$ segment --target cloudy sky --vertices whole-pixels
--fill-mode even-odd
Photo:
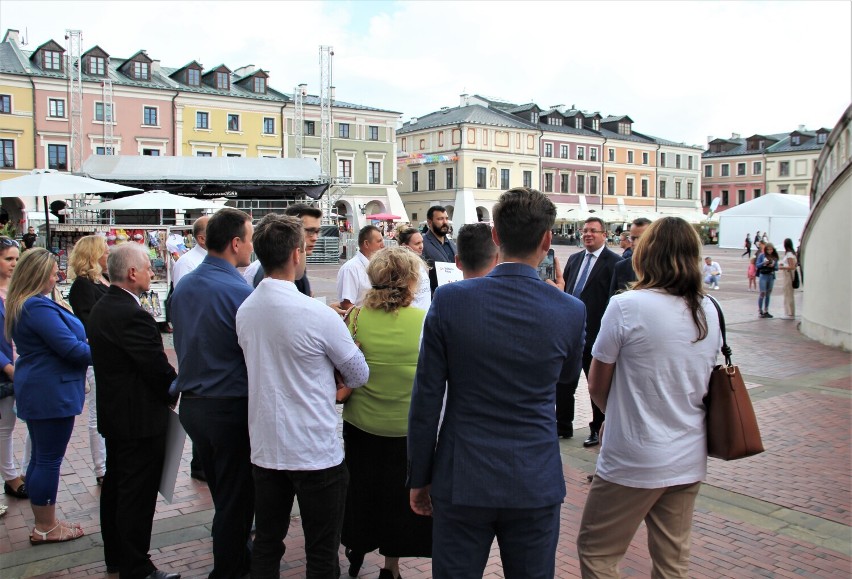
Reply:
[[[142,48],[165,66],[180,66],[194,59],[206,67],[224,63],[232,69],[251,63],[270,72],[270,86],[287,93],[303,81],[315,95],[319,84],[318,45],[334,46],[334,82],[338,99],[401,112],[404,120],[459,103],[460,93],[480,94],[519,103],[533,101],[543,107],[563,104],[604,114],[630,114],[638,131],[689,144],[705,145],[708,135],[723,136],[792,131],[802,123],[811,129],[833,126],[852,99],[852,3],[847,1],[721,2],[597,2],[327,1],[323,2],[229,1],[76,1],[0,0],[0,30],[20,29],[31,50],[51,38],[61,43],[66,29],[82,29],[85,49],[97,44],[115,57],[127,57]]]

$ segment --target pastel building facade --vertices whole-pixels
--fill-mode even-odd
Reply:
[[[673,142],[652,136],[658,145],[656,169],[657,177],[657,210],[661,213],[677,212],[681,210],[696,211],[700,210],[701,156],[703,152],[702,148]]]

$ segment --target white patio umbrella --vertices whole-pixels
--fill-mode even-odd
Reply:
[[[220,209],[222,204],[213,201],[175,195],[159,189],[100,203],[88,205],[86,210],[136,210],[149,209],[172,210],[207,209]]]
[[[46,231],[47,238],[50,239],[49,216],[49,210],[47,202],[47,195],[67,195],[113,193],[139,191],[138,189],[80,176],[49,170],[35,169],[28,175],[6,180],[0,182],[0,197],[40,196],[44,198]]]

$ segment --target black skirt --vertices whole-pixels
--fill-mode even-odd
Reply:
[[[407,464],[407,437],[386,437],[370,434],[344,421],[343,426],[343,435],[345,446],[345,460],[350,476],[341,541],[344,546],[356,552],[365,553],[378,549],[381,555],[388,557],[431,557],[432,545],[432,518],[415,514],[409,505],[409,490],[405,487]]]

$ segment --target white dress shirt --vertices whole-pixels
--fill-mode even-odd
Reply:
[[[207,254],[207,250],[196,244],[190,251],[181,256],[175,264],[172,270],[172,284],[176,287],[182,277],[196,268],[203,261]]]
[[[366,294],[371,287],[371,283],[366,270],[370,260],[359,251],[355,256],[344,264],[338,272],[337,281],[337,292],[339,301],[348,300],[357,306],[362,305],[365,298]]]

